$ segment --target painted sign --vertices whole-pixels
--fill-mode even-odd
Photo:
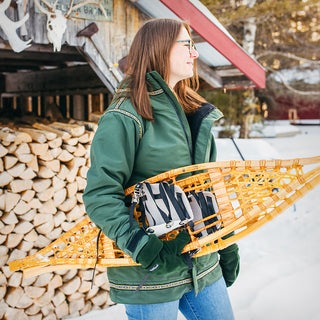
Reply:
[[[99,21],[113,21],[113,0],[102,0],[101,3],[105,11],[106,15],[104,15],[100,8],[96,5],[92,4],[87,4],[78,8],[78,9],[71,14],[71,18],[76,18],[88,20]],[[55,7],[57,10],[61,10],[64,15],[69,9],[70,4],[70,0],[59,0]],[[84,1],[80,0],[74,0],[73,6]],[[56,0],[47,0],[48,3],[53,6]],[[37,13],[41,13],[39,9],[35,5],[35,9]],[[46,9],[48,9],[44,4],[40,1],[41,5]]]

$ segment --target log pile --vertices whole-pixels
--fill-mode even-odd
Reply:
[[[33,254],[46,246],[72,227],[84,217],[85,211],[82,196],[86,183],[86,175],[90,164],[89,159],[90,146],[97,125],[93,123],[61,123],[56,122],[46,125],[37,122],[31,127],[19,127],[14,130],[4,127],[0,127],[0,267],[0,318],[8,320],[39,319],[51,320],[83,315],[89,311],[106,307],[112,304],[108,296],[109,288],[105,268],[97,268],[92,290],[91,287],[92,269],[57,271],[30,278],[23,278],[22,272],[9,272],[8,262]]]

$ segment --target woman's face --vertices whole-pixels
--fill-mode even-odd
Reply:
[[[178,37],[171,50],[169,59],[170,63],[169,86],[172,88],[181,80],[192,77],[193,75],[193,65],[194,61],[199,55],[194,47],[189,35],[186,29],[182,27]]]

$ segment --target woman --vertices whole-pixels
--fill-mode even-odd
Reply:
[[[222,117],[221,112],[198,95],[195,90],[198,84],[195,63],[198,53],[191,39],[190,29],[187,23],[169,19],[155,19],[145,23],[135,36],[129,52],[125,78],[117,91],[111,104],[100,120],[91,148],[91,167],[87,176],[87,185],[84,195],[84,200],[88,215],[104,234],[115,241],[117,246],[142,266],[137,266],[108,268],[108,276],[110,284],[110,296],[113,302],[125,304],[128,319],[176,319],[179,308],[187,319],[234,319],[226,288],[235,281],[239,268],[238,248],[235,244],[217,253],[193,259],[191,268],[180,251],[191,240],[187,232],[182,232],[172,241],[162,241],[141,229],[136,221],[131,226],[129,220],[129,211],[124,194],[124,189],[148,178],[171,169],[198,163],[214,161],[216,153],[214,140],[210,130],[214,121]]]

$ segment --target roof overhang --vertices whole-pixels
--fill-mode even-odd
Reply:
[[[265,88],[265,71],[263,67],[241,47],[215,17],[200,1],[196,0],[131,0],[134,4],[151,17],[156,18],[173,18],[188,21],[191,27],[202,39],[200,42],[196,42],[197,49],[199,52],[199,59],[210,67],[234,66],[249,79],[253,82],[254,86],[258,88]]]

